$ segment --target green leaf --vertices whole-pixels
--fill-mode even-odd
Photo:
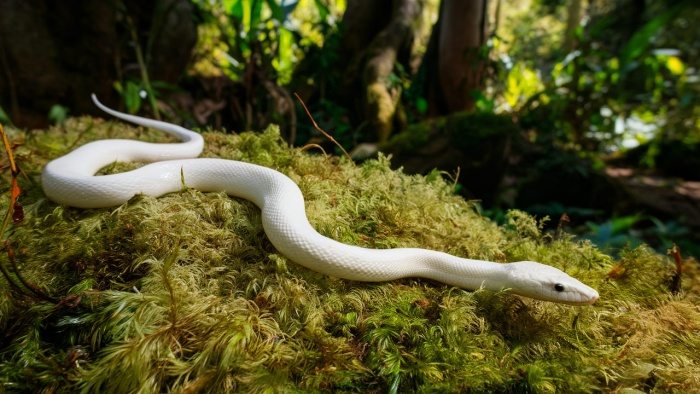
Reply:
[[[231,18],[235,19],[239,23],[244,23],[243,18],[244,20],[244,4],[243,4],[245,0],[230,0],[224,2],[224,7],[228,12]]]
[[[685,7],[689,2],[685,1],[677,4],[654,18],[648,22],[633,35],[621,52],[621,62],[623,67],[638,57],[648,48],[657,32],[677,16]]]
[[[251,36],[254,31],[256,31],[261,19],[262,12],[263,0],[252,0],[252,4],[250,4],[250,8],[249,13],[250,16],[247,28],[247,30]]]
[[[50,108],[48,116],[49,119],[52,123],[57,124],[63,123],[68,116],[68,112],[69,112],[68,108],[59,104],[55,104]]]
[[[415,102],[416,109],[417,109],[420,114],[424,114],[427,112],[428,108],[428,102],[425,98],[421,97],[418,97]]]
[[[283,0],[280,5],[276,0],[265,0],[272,13],[272,18],[278,21],[282,24],[286,21],[289,16],[295,9],[299,3],[298,0],[286,1]]]
[[[131,81],[128,81],[122,95],[126,106],[127,112],[132,114],[138,112],[142,104],[142,99],[140,96],[140,91],[141,89],[139,85]]]
[[[528,67],[522,63],[517,63],[509,72],[506,79],[506,90],[503,95],[506,101],[511,108],[517,108],[524,103],[530,98],[544,90],[544,85],[537,71]]]
[[[475,105],[477,110],[481,112],[492,113],[495,107],[495,101],[485,96],[482,91],[478,90],[472,92],[472,95],[475,99]]]
[[[625,216],[617,218],[613,218],[611,221],[612,233],[617,234],[628,230],[632,227],[643,218],[638,215],[628,215],[630,216]]]
[[[284,16],[283,6],[278,5],[276,0],[265,0],[265,1],[267,5],[270,9],[272,14],[272,18],[277,20],[281,22],[283,22],[285,17]]]
[[[278,57],[277,70],[280,76],[280,83],[283,84],[290,81],[293,67],[293,48],[294,38],[292,33],[288,30],[284,28],[279,28],[279,38]]]
[[[0,123],[8,125],[12,125],[12,122],[10,118],[7,113],[6,113],[2,107],[0,107]]]
[[[321,0],[315,0],[315,4],[318,12],[320,20],[325,21],[326,21],[328,16],[330,13],[330,11],[327,5]]]

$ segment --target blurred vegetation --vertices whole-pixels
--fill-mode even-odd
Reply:
[[[692,2],[638,1],[584,2],[585,14],[576,28],[567,33],[566,20],[574,1],[533,0],[505,10],[500,27],[492,39],[493,74],[481,108],[514,113],[530,141],[547,153],[537,160],[537,166],[556,173],[562,165],[577,169],[580,181],[595,189],[591,176],[611,165],[628,167],[693,180],[700,169],[696,158],[700,152],[700,107],[698,101],[700,90],[698,30],[692,27],[694,18],[700,17],[700,9]],[[662,251],[670,247],[671,241],[680,242],[688,253],[700,256],[699,239],[693,234],[698,223],[683,216],[682,211],[669,215],[652,209],[639,216],[642,207],[624,209],[604,207],[597,203],[584,206],[558,201],[554,192],[551,200],[525,206],[530,212],[555,217],[568,213],[576,222],[577,231],[602,246],[615,249],[645,241],[655,245]],[[562,161],[560,154],[551,154],[553,147],[584,159],[575,164],[569,159]],[[608,199],[621,198],[605,191]],[[573,40],[567,40],[566,33],[573,34]]]
[[[431,97],[425,92],[427,52],[439,23],[440,0],[414,0],[421,12],[411,23],[413,33],[407,59],[398,59],[381,83],[393,101],[395,117],[389,120],[395,141],[421,141],[422,146],[394,150],[395,164],[426,173],[435,167],[447,173],[466,168],[458,188],[463,195],[479,200],[496,220],[509,208],[521,208],[538,215],[555,217],[568,212],[575,231],[596,232],[617,219],[642,216],[650,220],[636,220],[629,230],[652,234],[648,239],[661,250],[668,245],[660,222],[682,229],[672,238],[689,245],[694,255],[700,221],[700,190],[690,194],[695,212],[671,203],[651,206],[638,195],[658,192],[660,200],[670,190],[630,190],[627,180],[614,179],[605,171],[611,167],[632,168],[640,174],[654,173],[673,179],[697,180],[700,173],[700,30],[693,25],[700,16],[700,7],[692,0],[669,2],[661,0],[529,0],[489,2],[486,27],[489,37],[478,56],[488,62],[482,89],[470,92],[476,101],[473,111],[477,123],[447,132],[434,130],[457,121],[433,117]],[[297,92],[305,100],[315,121],[349,151],[365,143],[378,142],[367,112],[354,97],[373,92],[347,89],[361,82],[345,80],[353,73],[362,74],[362,69],[343,68],[354,61],[344,45],[348,31],[346,9],[361,3],[342,0],[192,0],[192,19],[196,24],[197,38],[187,70],[179,81],[163,81],[152,68],[155,50],[172,9],[163,1],[152,7],[149,31],[142,31],[146,17],[131,14],[133,3],[121,0],[114,3],[119,39],[128,45],[128,54],[118,52],[116,79],[107,83],[121,98],[121,108],[131,113],[142,112],[186,124],[238,130],[262,129],[272,123],[280,125],[284,138],[293,145],[319,145],[327,151],[338,151],[313,126],[292,95]],[[490,113],[496,119],[512,119],[516,133],[509,133],[487,163],[473,155],[482,140],[473,130],[491,127]],[[63,103],[51,101],[43,114],[50,123],[61,123],[77,111]],[[424,145],[441,140],[452,149],[466,146],[458,160],[439,160],[454,153],[436,149],[429,158]],[[12,124],[12,112],[0,106],[0,123]],[[634,244],[638,236],[620,229],[622,238]],[[381,25],[392,15],[369,14]]]
[[[593,6],[587,24],[576,29],[576,46],[569,52],[555,42],[537,36],[513,41],[505,45],[497,65],[502,76],[494,81],[505,81],[505,86],[497,86],[505,101],[504,108],[518,111],[524,124],[537,130],[538,137],[557,144],[571,144],[587,153],[605,153],[630,147],[656,139],[683,139],[689,143],[697,142],[699,133],[697,98],[698,92],[698,70],[690,65],[697,64],[698,50],[693,28],[688,27],[693,16],[700,11],[689,2],[677,2],[670,6],[664,1],[647,2],[636,26],[630,26],[629,15],[634,11],[625,0],[600,9]],[[535,13],[560,13],[566,7],[536,2]],[[527,18],[517,19],[515,31],[539,31],[520,24],[528,24]],[[614,32],[616,27],[631,29],[627,40]],[[686,34],[685,40],[679,39],[678,32]],[[534,43],[539,46],[538,50],[528,47]]]
[[[629,0],[584,2],[585,13],[572,33],[574,37],[572,48],[566,47],[566,16],[573,1],[539,0],[524,0],[503,9],[487,46],[492,70],[485,91],[472,93],[480,98],[479,110],[514,114],[524,129],[534,131],[534,141],[580,150],[582,154],[599,155],[658,140],[680,140],[691,145],[700,141],[697,99],[699,93],[697,64],[700,53],[697,29],[692,28],[693,19],[700,11],[691,1],[669,2],[658,0],[636,2]],[[309,0],[285,2],[281,5],[271,0],[231,0],[218,2],[194,1],[203,17],[199,27],[199,41],[188,73],[192,75],[225,76],[240,82],[254,74],[282,86],[292,87],[295,68],[307,57],[312,57],[316,69],[299,76],[318,84],[334,73],[326,68],[338,58],[337,38],[346,1]],[[405,105],[413,109],[411,119],[415,123],[425,117],[425,97],[412,96],[409,88],[415,71],[398,67],[387,84],[403,84]],[[319,102],[314,113],[322,119],[338,117],[332,103]],[[420,61],[430,31],[423,29],[412,53],[415,62]],[[436,16],[435,2],[426,2],[423,18],[434,21]],[[654,163],[653,152],[644,158],[645,163]],[[337,124],[346,133],[353,132]]]
[[[693,159],[700,150],[700,78],[698,67],[700,34],[692,22],[700,13],[693,1],[676,2],[619,0],[611,2],[581,1],[579,9],[574,9],[575,1],[525,0],[506,6],[493,1],[490,10],[490,37],[484,52],[489,60],[484,90],[471,92],[477,100],[476,112],[512,116],[529,150],[544,152],[530,157],[519,148],[510,154],[524,157],[522,164],[543,169],[576,162],[586,182],[611,162],[645,170],[659,170],[668,175],[687,178],[700,171]],[[245,129],[262,127],[270,121],[290,127],[291,92],[310,84],[322,90],[306,97],[314,119],[349,150],[369,138],[362,117],[355,108],[322,92],[340,88],[337,66],[343,29],[344,1],[307,1],[276,3],[276,1],[252,1],[195,2],[201,12],[200,37],[190,75],[223,76],[247,85],[241,111],[246,120],[240,125]],[[427,97],[412,87],[420,81],[419,66],[431,32],[426,27],[437,20],[437,1],[422,2],[423,9],[409,70],[398,63],[386,83],[396,86],[409,125],[429,119]],[[636,213],[632,211],[619,211],[616,207],[582,206],[575,201],[541,200],[530,212],[555,216],[562,205],[580,225],[594,219],[603,226],[610,215],[625,217]],[[312,127],[298,107],[294,112],[293,139],[296,144],[319,143],[332,150]],[[286,113],[274,113],[269,97],[272,83],[287,98]],[[504,209],[519,205],[516,199],[485,200],[492,209]],[[683,226],[684,220],[649,211],[650,218]],[[529,184],[522,183],[502,189],[501,194],[518,193]],[[644,220],[644,232],[660,228]],[[593,216],[579,215],[585,208],[600,213]],[[577,23],[566,22],[577,11]],[[400,140],[411,140],[417,137],[405,136]],[[516,170],[512,176],[523,178]],[[580,159],[564,158],[568,154]]]
[[[650,205],[639,194],[658,193],[658,199],[666,198],[675,181],[663,190],[629,188],[630,180],[612,178],[606,171],[610,167],[632,168],[636,174],[657,174],[668,178],[697,181],[700,173],[700,30],[693,25],[700,15],[700,9],[694,1],[632,0],[526,0],[489,2],[486,27],[488,37],[478,56],[487,62],[482,88],[469,93],[475,100],[475,109],[438,118],[431,111],[435,99],[425,90],[429,45],[440,22],[440,0],[409,0],[421,8],[417,18],[410,21],[413,30],[407,59],[397,59],[381,82],[393,101],[391,125],[395,165],[425,173],[435,168],[451,174],[460,168],[463,179],[455,181],[461,194],[480,201],[496,221],[511,207],[543,216],[569,215],[573,231],[607,245],[608,237],[592,236],[620,218],[645,217],[617,230],[614,244],[635,243],[640,237],[663,251],[673,239],[694,255],[699,254],[700,190],[689,194],[695,211],[670,203]],[[180,80],[167,79],[152,66],[174,3],[160,1],[153,7],[138,8],[127,0],[114,2],[116,33],[124,49],[116,52],[116,79],[105,82],[120,98],[122,110],[158,117],[193,126],[248,130],[263,129],[272,123],[280,125],[284,138],[293,145],[317,145],[328,151],[340,152],[313,127],[292,93],[298,93],[321,128],[330,131],[347,151],[362,147],[360,157],[375,152],[361,145],[378,141],[371,119],[356,97],[371,93],[353,88],[365,78],[358,67],[347,48],[348,22],[345,12],[362,1],[328,0],[194,0],[186,3],[195,10],[188,16],[196,25],[197,36],[190,62]],[[492,119],[512,119],[507,139],[499,140],[496,149],[480,149],[482,142],[478,129],[492,126]],[[50,124],[61,123],[80,110],[53,100],[40,112]],[[0,108],[0,123],[11,125],[17,102]],[[388,22],[392,9],[383,14],[368,14],[379,27]],[[476,119],[474,125],[459,126],[462,119]],[[436,129],[452,124],[460,127],[448,131]],[[409,147],[399,141],[422,141]],[[133,15],[134,9],[153,14]],[[437,141],[453,151],[440,150]],[[667,228],[679,228],[670,237]],[[359,53],[360,60],[370,55]]]
[[[195,58],[190,71],[194,74],[214,76],[225,75],[234,80],[240,80],[254,68],[258,68],[276,83],[285,84],[290,82],[295,65],[313,48],[321,46],[325,37],[335,26],[335,21],[344,9],[344,1],[327,3],[320,0],[284,2],[280,4],[271,0],[233,0],[217,2],[195,0],[194,3],[199,9],[204,18],[199,28],[200,36],[199,44],[195,51]]]

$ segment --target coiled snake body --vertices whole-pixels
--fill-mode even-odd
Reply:
[[[431,250],[408,248],[378,250],[343,244],[317,233],[306,219],[304,200],[301,191],[293,181],[278,171],[257,165],[224,159],[196,158],[203,150],[203,138],[199,134],[176,125],[122,113],[105,107],[93,96],[93,100],[98,107],[117,118],[143,126],[162,130],[181,139],[181,143],[156,144],[130,140],[104,140],[88,143],[71,152],[48,163],[42,174],[42,185],[47,196],[56,203],[83,208],[98,208],[121,205],[138,193],[155,196],[182,190],[183,176],[187,186],[203,191],[223,191],[230,195],[250,200],[262,210],[263,227],[272,244],[283,254],[294,262],[324,274],[356,281],[388,281],[405,277],[423,277],[467,289],[484,288],[497,291],[507,289],[517,294],[538,299],[577,305],[591,304],[599,298],[596,291],[556,268],[531,261],[500,263],[462,258]],[[128,172],[102,176],[93,175],[101,168],[116,161],[139,161],[152,163]]]

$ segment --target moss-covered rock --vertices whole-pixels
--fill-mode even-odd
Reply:
[[[0,277],[0,391],[95,392],[301,391],[566,392],[629,389],[685,392],[700,387],[700,323],[698,265],[688,261],[681,294],[670,295],[669,283],[676,267],[665,258],[643,247],[627,251],[617,262],[588,243],[541,233],[541,224],[521,212],[511,213],[508,227],[500,228],[477,214],[471,205],[455,195],[440,176],[410,176],[391,170],[385,157],[359,165],[285,148],[273,126],[263,134],[206,134],[206,155],[254,162],[280,170],[298,182],[307,199],[309,220],[321,233],[344,242],[375,248],[418,246],[474,258],[507,261],[533,259],[559,267],[598,289],[602,299],[592,307],[573,307],[524,299],[504,292],[466,291],[426,280],[410,279],[378,284],[359,283],[326,277],[290,262],[273,248],[262,231],[259,211],[252,203],[220,194],[188,190],[158,198],[138,196],[114,209],[81,210],[57,206],[44,198],[39,185],[39,172],[46,161],[90,140],[110,137],[160,139],[157,134],[83,117],[48,131],[14,134],[17,157],[27,176],[23,178],[25,219],[8,233],[20,274],[58,302],[43,301],[11,287],[5,277]],[[11,266],[4,252],[0,261],[6,267]]]

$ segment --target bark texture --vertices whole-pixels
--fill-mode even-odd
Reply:
[[[415,0],[393,1],[392,17],[389,23],[372,41],[367,51],[367,57],[363,74],[363,85],[365,89],[365,115],[371,128],[375,131],[380,142],[386,141],[391,134],[400,97],[400,88],[391,85],[389,81],[390,74],[394,71],[400,52],[409,52],[413,39],[413,25],[420,12],[420,8]]]
[[[484,60],[480,52],[486,42],[487,0],[470,1],[454,0],[444,0],[444,6],[441,11],[442,25],[439,40],[439,79],[444,93],[447,109],[450,113],[462,110],[472,109],[474,105],[472,91],[482,87]]]
[[[568,51],[574,50],[577,42],[575,34],[576,29],[579,27],[582,16],[583,8],[583,0],[570,0],[567,9],[567,18],[564,41],[564,49]]]
[[[439,18],[431,34],[431,39],[423,61],[423,90],[430,105],[429,114],[434,116],[445,115],[474,108],[475,102],[473,92],[482,89],[486,59],[484,48],[487,38],[487,0],[462,1],[458,0],[443,0],[440,6]]]
[[[401,117],[399,105],[400,88],[391,84],[390,77],[399,63],[408,68],[411,48],[414,36],[414,26],[420,15],[421,8],[418,0],[395,0],[391,1],[357,0],[349,0],[343,19],[337,67],[342,70],[340,88],[333,92],[328,92],[328,96],[352,109],[361,116],[353,120],[354,127],[362,129],[375,140],[385,141],[392,132]]]

